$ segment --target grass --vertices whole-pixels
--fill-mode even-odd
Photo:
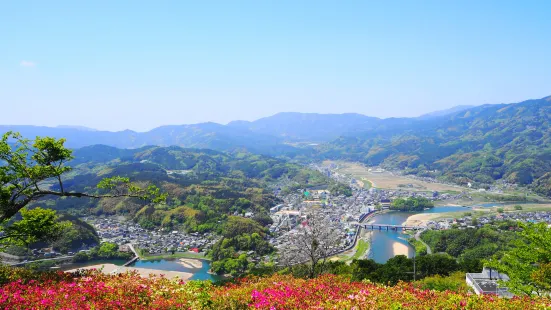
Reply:
[[[409,240],[407,241],[415,248],[416,254],[417,255],[425,255],[427,252],[427,248],[423,243],[419,241],[414,238],[407,239]]]
[[[211,260],[208,258],[203,254],[196,253],[192,252],[178,252],[174,254],[169,253],[156,255],[145,254],[141,254],[140,252],[141,251],[137,250],[138,253],[140,253],[140,259],[143,260],[151,260],[166,259],[185,258],[196,259]]]
[[[334,256],[329,260],[333,261],[339,261],[347,263],[351,262],[354,259],[359,259],[364,256],[367,251],[369,248],[369,242],[363,239],[359,239],[355,247],[347,252],[351,252],[354,251],[354,254],[352,256],[349,254],[345,254],[346,252],[345,253]]]
[[[359,259],[363,257],[369,248],[369,243],[366,241],[362,239],[361,238],[358,242],[358,243],[356,246],[356,250],[355,254],[350,258],[352,259]]]
[[[373,185],[371,181],[365,178],[362,178],[361,181],[362,181],[364,185],[363,188],[365,189],[369,189],[373,187]]]
[[[441,194],[445,194],[456,195],[461,193],[460,191],[452,190],[445,190],[440,192]]]

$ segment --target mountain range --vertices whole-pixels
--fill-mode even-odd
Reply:
[[[453,108],[426,114],[416,118],[396,118],[382,119],[353,113],[337,114],[328,114],[285,112],[253,121],[233,121],[226,125],[209,122],[205,123],[161,126],[146,132],[138,132],[127,130],[115,132],[103,131],[81,126],[63,126],[51,127],[24,125],[0,125],[0,132],[13,131],[20,132],[24,137],[45,136],[52,136],[58,138],[67,138],[67,147],[78,148],[91,145],[100,144],[121,148],[137,148],[150,145],[163,146],[176,146],[196,148],[207,148],[224,151],[242,148],[255,152],[270,154],[277,154],[292,150],[286,143],[304,142],[319,143],[332,141],[343,135],[351,135],[355,133],[382,128],[389,126],[417,124],[419,120],[429,120],[441,117],[470,108],[472,106],[458,106]]]
[[[383,119],[356,114],[281,113],[254,121],[233,121],[226,125],[207,123],[188,125],[161,126],[150,131],[141,133],[128,130],[117,132],[83,130],[82,128],[22,126],[0,126],[0,132],[11,130],[20,132],[24,137],[51,136],[67,139],[67,147],[77,148],[99,144],[126,149],[140,148],[150,145],[201,148],[232,152],[245,150],[253,153],[290,158],[297,160],[343,159],[359,161],[367,164],[404,169],[411,173],[441,178],[460,183],[479,183],[482,187],[497,180],[524,185],[533,185],[541,193],[551,195],[551,152],[550,141],[551,96],[517,103],[474,106],[460,106],[427,114],[414,118],[391,118]]]

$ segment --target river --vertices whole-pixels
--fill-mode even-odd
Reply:
[[[384,230],[373,230],[371,238],[371,243],[368,257],[379,263],[383,263],[396,255],[406,255],[411,258],[414,253],[414,249],[407,241],[407,236],[402,231]],[[401,225],[411,216],[415,214],[426,213],[468,212],[473,207],[448,206],[435,206],[434,208],[419,212],[407,212],[393,211],[374,216],[368,223],[379,224]],[[497,203],[484,204],[476,205],[476,207],[491,207],[497,205]]]
[[[407,236],[400,231],[373,230],[371,238],[371,243],[369,253],[369,257],[379,263],[383,263],[396,255],[406,255],[411,258],[414,253],[414,249],[407,241]],[[209,261],[202,260],[203,264],[202,268],[195,269],[186,267],[174,260],[170,259],[161,259],[157,260],[139,260],[132,265],[133,267],[173,271],[179,271],[193,273],[192,280],[208,280],[217,281],[222,277],[207,273],[211,266]],[[447,206],[435,206],[434,208],[420,212],[404,212],[394,211],[377,215],[366,223],[383,224],[400,225],[406,221],[411,215],[422,213],[468,212],[473,207]],[[105,260],[107,261],[93,261],[80,265],[71,265],[64,267],[67,269],[105,263],[112,263],[118,265],[122,265],[124,261]],[[487,203],[473,206],[474,207],[492,207],[500,204],[498,203]]]
[[[208,273],[211,267],[210,261],[205,260],[201,260],[203,264],[201,268],[189,268],[182,265],[175,259],[158,259],[156,260],[139,260],[129,266],[132,267],[171,271],[176,271],[192,273],[193,275],[189,280],[207,280],[216,281],[222,279],[222,277]],[[63,265],[61,270],[68,270],[83,267],[104,264],[114,264],[120,266],[122,266],[126,261],[118,260],[98,260],[94,261],[90,261],[83,263],[78,263]]]
[[[139,260],[130,266],[132,267],[152,269],[171,271],[177,271],[193,273],[191,280],[209,280],[216,281],[222,278],[222,277],[208,273],[211,267],[210,262],[206,260],[201,260],[203,263],[201,268],[197,269],[193,268],[189,268],[184,266],[173,259],[160,259],[158,260]]]

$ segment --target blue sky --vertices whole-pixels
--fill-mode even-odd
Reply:
[[[86,1],[0,1],[0,124],[79,125],[108,130],[132,129],[142,131],[162,125],[213,121],[223,123],[238,119],[252,120],[284,111],[331,113],[355,112],[378,117],[413,116],[461,104],[507,103],[551,95],[551,1],[293,1]]]

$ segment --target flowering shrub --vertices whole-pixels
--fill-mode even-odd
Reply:
[[[0,309],[248,309],[429,309],[551,309],[551,300],[546,298],[525,298],[503,299],[492,296],[480,296],[461,293],[431,291],[414,288],[411,284],[403,283],[393,287],[363,282],[351,282],[342,277],[327,275],[311,280],[297,279],[290,276],[275,275],[267,278],[252,278],[239,280],[235,283],[222,286],[215,286],[209,282],[169,280],[165,278],[142,278],[135,274],[111,275],[104,275],[96,271],[91,271],[76,275],[64,273],[31,274],[21,270],[12,269],[13,277],[21,274],[25,277],[4,284],[0,288]],[[5,277],[9,272],[5,270],[0,271]]]
[[[358,282],[351,282],[341,277],[329,275],[324,275],[312,280],[296,279],[289,276],[273,276],[269,278],[245,279],[238,283],[220,288],[213,292],[213,305],[215,309],[232,308],[277,309],[551,309],[551,300],[542,298],[538,299],[522,298],[504,299],[493,296],[481,296],[470,294],[449,292],[441,292],[417,289],[410,283],[401,283],[392,287],[377,284]]]

